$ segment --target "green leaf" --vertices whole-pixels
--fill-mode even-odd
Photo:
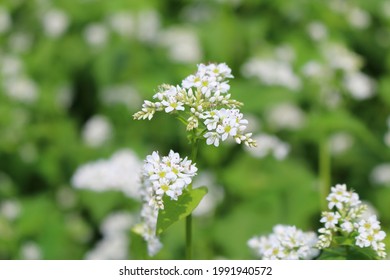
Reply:
[[[373,249],[369,247],[365,248],[361,248],[357,246],[342,245],[335,248],[328,248],[323,250],[318,258],[320,260],[375,260],[379,259],[377,254]]]
[[[207,193],[207,188],[203,186],[204,187],[197,188],[190,190],[184,190],[181,196],[176,200],[171,200],[168,196],[164,196],[163,200],[164,204],[164,209],[159,211],[156,232],[158,235],[165,231],[166,229],[174,223],[184,218],[190,214],[195,209],[202,199]]]

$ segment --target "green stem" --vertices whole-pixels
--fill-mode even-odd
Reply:
[[[327,210],[327,202],[326,197],[328,196],[330,188],[331,180],[331,160],[328,142],[326,137],[325,137],[320,141],[319,146],[319,166],[320,188],[320,202],[322,212]]]
[[[186,226],[185,224],[186,232],[186,259],[191,261],[192,257],[192,214],[189,214],[186,218]],[[198,150],[198,142],[197,138],[194,138],[192,143],[191,158],[192,163],[194,163],[196,159]],[[190,191],[192,188],[192,184],[191,183],[188,187]]]

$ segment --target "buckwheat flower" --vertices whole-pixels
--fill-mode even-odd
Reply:
[[[157,151],[146,157],[142,173],[142,179],[144,190],[147,190],[149,199],[148,203],[155,206],[158,209],[164,209],[162,198],[165,194],[173,200],[177,200],[182,193],[183,189],[187,187],[192,181],[192,177],[196,175],[197,169],[193,163],[189,160],[187,158],[181,159],[179,154],[174,152],[171,150],[168,156],[160,157]]]
[[[20,249],[20,251],[21,259],[28,260],[38,260],[42,259],[42,250],[38,244],[36,242],[32,241],[28,241],[24,243],[23,243]]]
[[[284,129],[295,130],[300,129],[303,125],[305,121],[305,116],[302,110],[297,106],[291,103],[281,103],[272,107],[268,112],[266,117],[271,126],[277,129]]]
[[[354,99],[359,100],[363,100],[367,99],[371,97],[375,94],[376,84],[374,80],[370,77],[360,72],[350,72],[352,73],[347,73],[347,74],[344,79],[344,86]]]
[[[255,253],[255,254],[263,259],[287,259],[285,260],[311,259],[318,255],[319,251],[315,246],[318,240],[316,234],[313,232],[304,232],[294,226],[282,225],[277,225],[273,228],[273,232],[267,236],[256,236],[248,240],[247,244]]]
[[[0,6],[0,34],[7,32],[10,28],[12,24],[11,18],[9,13],[4,7]]]
[[[98,241],[94,247],[86,253],[85,259],[92,260],[112,260],[127,259],[129,255],[128,248],[130,241],[128,235],[130,229],[135,222],[135,217],[131,213],[123,212],[116,212],[111,214],[105,218],[100,226],[100,231],[104,237]]]
[[[85,124],[82,132],[82,136],[83,140],[88,146],[93,147],[99,147],[106,143],[112,136],[113,132],[112,126],[108,119],[104,116],[100,115],[95,115],[88,120]]]
[[[135,30],[135,21],[132,14],[131,13],[123,12],[116,12],[118,13],[111,14],[108,19],[108,22],[112,29],[121,36],[126,38],[132,36]]]
[[[346,221],[344,222],[340,225],[340,226],[342,230],[343,231],[349,233],[350,233],[354,230],[354,226],[351,222],[347,221]]]
[[[382,242],[385,237],[385,232],[381,230],[379,221],[377,219],[376,215],[372,215],[365,218],[368,207],[368,205],[362,203],[357,193],[347,190],[346,184],[338,184],[331,188],[331,192],[327,197],[329,209],[335,209],[335,212],[323,212],[320,222],[324,223],[325,227],[319,230],[320,235],[317,247],[320,249],[326,248],[332,246],[333,238],[335,236],[340,236],[353,238],[356,245],[360,247],[371,247],[381,259],[386,256],[384,243]]]
[[[238,108],[243,104],[233,99],[232,100],[229,91],[230,87],[228,83],[228,79],[233,78],[230,68],[224,63],[215,64],[199,64],[197,72],[188,76],[182,80],[181,85],[170,85],[164,84],[159,87],[158,91],[153,97],[156,101],[154,102],[145,100],[140,111],[133,115],[134,119],[152,119],[155,113],[161,111],[174,115],[184,123],[188,131],[196,130],[198,139],[204,138],[208,145],[219,146],[220,142],[233,139],[239,144],[243,143],[247,146],[252,147],[256,146],[256,142],[251,137],[251,133],[245,132],[248,122]]]
[[[322,217],[320,221],[320,222],[325,223],[325,228],[334,228],[338,222],[339,218],[341,217],[339,213],[337,212],[324,212],[322,213]]]
[[[202,51],[198,36],[194,30],[184,27],[171,27],[159,33],[158,40],[159,44],[167,48],[169,57],[175,62],[184,63],[193,63],[200,60],[202,57]]]
[[[66,13],[60,10],[55,9],[47,11],[43,16],[42,21],[43,28],[46,35],[50,37],[56,38],[61,36],[66,30],[69,24],[69,19]]]
[[[370,175],[371,181],[376,184],[383,185],[390,185],[390,163],[383,163],[374,167]]]
[[[116,151],[109,159],[101,159],[83,164],[76,170],[71,179],[72,186],[79,189],[87,189],[99,192],[113,190],[121,191],[127,196],[134,199],[139,199],[139,191],[140,183],[137,177],[142,166],[142,162],[132,150],[126,149]]]
[[[91,23],[85,28],[84,33],[84,38],[89,45],[93,47],[101,47],[105,45],[108,39],[109,34],[108,30],[105,25],[104,25],[100,23]]]

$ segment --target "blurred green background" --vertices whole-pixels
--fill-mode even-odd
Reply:
[[[166,155],[171,148],[184,156],[190,154],[185,128],[168,114],[157,114],[152,121],[134,121],[131,116],[139,110],[144,99],[151,99],[160,83],[179,84],[185,77],[195,72],[197,63],[228,63],[235,78],[230,81],[232,98],[244,102],[243,111],[259,147],[251,150],[228,142],[217,148],[202,144],[197,163],[199,170],[197,185],[208,185],[210,192],[194,218],[194,259],[255,259],[246,243],[253,235],[269,234],[275,224],[292,224],[306,231],[318,229],[321,205],[319,190],[320,182],[343,183],[355,190],[378,216],[384,231],[390,232],[390,2],[378,0],[281,1],[253,0],[189,0],[185,1],[131,0],[1,0],[0,5],[0,259],[146,259],[143,240],[129,230],[139,219],[140,204],[137,197],[138,169],[146,156],[155,150]],[[179,259],[184,257],[184,222],[178,222],[161,237],[165,247],[154,259]]]

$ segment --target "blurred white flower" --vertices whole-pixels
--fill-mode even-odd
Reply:
[[[275,51],[275,55],[276,59],[281,60],[279,61],[292,62],[295,58],[295,52],[292,46],[288,45],[279,45],[281,46],[276,46]]]
[[[11,27],[12,23],[11,18],[9,13],[5,8],[0,6],[0,34],[7,32]]]
[[[36,83],[32,80],[26,77],[22,76],[15,76],[17,77],[10,78],[6,80],[4,85],[5,89],[5,94],[17,101],[30,104],[35,102],[38,97],[38,91]]]
[[[126,84],[122,84],[118,85],[113,85],[102,88],[102,95],[101,97],[103,102],[107,105],[125,105],[130,109],[134,109],[139,107],[142,103],[142,99],[136,89],[130,85]]]
[[[370,176],[373,183],[382,185],[386,185],[390,186],[390,163],[383,163],[374,167],[372,171]]]
[[[133,215],[129,213],[125,212],[117,212],[109,215],[102,223],[100,229],[101,233],[103,234],[103,238],[95,245],[95,247],[86,254],[85,259],[92,260],[123,260],[129,258],[129,246],[130,242],[128,234],[135,221],[133,220],[135,219]]]
[[[202,57],[202,52],[199,40],[197,34],[191,29],[183,27],[172,27],[160,32],[158,42],[163,46],[168,48],[168,55],[173,61],[185,63],[195,63],[200,61]]]
[[[338,132],[340,133],[335,133],[330,136],[329,140],[329,144],[330,150],[332,154],[337,155],[342,153],[346,151],[350,148],[352,147],[354,141],[352,136],[349,133],[345,132]]]
[[[140,186],[139,177],[142,165],[142,163],[133,151],[128,149],[118,150],[109,160],[100,160],[93,162],[87,163],[79,167],[73,175],[71,181],[73,187],[83,189],[88,189],[96,191],[119,190],[129,197],[139,199],[139,190]]]
[[[100,115],[95,115],[86,122],[83,129],[82,134],[83,141],[90,147],[99,147],[106,143],[112,136],[113,132],[112,126],[108,119],[104,116]]]
[[[362,60],[360,56],[348,49],[344,46],[340,44],[334,43],[327,43],[329,44],[324,44],[323,49],[323,53],[328,62],[330,67],[334,69],[338,69],[342,70],[346,72],[354,72],[358,71],[362,64]]]
[[[307,260],[312,259],[318,255],[320,251],[315,246],[317,242],[317,235],[313,232],[304,232],[294,226],[284,225],[275,225],[272,233],[266,236],[256,236],[251,238],[247,243],[248,247],[254,251],[257,256],[264,260]]]
[[[352,97],[358,100],[362,100],[367,99],[371,97],[375,94],[376,84],[374,80],[368,76],[361,72],[350,72],[352,73],[347,73],[344,79],[344,85],[345,87],[351,95]]]
[[[280,103],[272,107],[268,112],[266,117],[271,126],[277,129],[287,129],[294,130],[298,129],[302,127],[305,121],[305,116],[303,111],[299,107],[292,103]]]
[[[21,75],[23,71],[23,64],[20,58],[16,56],[12,55],[5,55],[1,56],[0,54],[0,66],[1,72],[0,72],[4,77],[5,78],[11,78],[16,77]]]
[[[327,29],[325,25],[321,22],[316,21],[309,23],[309,25],[307,26],[307,30],[309,34],[310,37],[315,41],[320,41],[326,39],[328,35]]]
[[[302,74],[307,77],[309,78],[313,78],[317,79],[326,80],[328,77],[329,79],[330,74],[327,68],[322,64],[317,61],[311,60],[310,59],[302,68]]]
[[[285,87],[291,90],[296,91],[300,89],[301,85],[301,80],[295,74],[290,63],[270,58],[252,58],[245,62],[242,66],[241,71],[244,77],[249,78],[254,77],[258,79],[263,83],[267,85],[276,85]]]
[[[26,242],[21,246],[20,251],[20,253],[21,259],[26,260],[39,260],[43,258],[41,249],[38,244],[32,241],[28,241],[30,242]]]
[[[48,11],[43,15],[42,19],[42,23],[45,34],[49,37],[55,38],[59,37],[65,32],[68,27],[69,23],[69,18],[67,14],[63,11],[57,9],[53,9]]]
[[[347,19],[351,25],[352,26],[359,29],[363,29],[369,27],[371,20],[369,13],[362,9],[358,7],[354,7],[348,10]]]
[[[12,221],[18,218],[20,214],[21,210],[21,206],[20,205],[17,201],[11,200],[4,200],[4,201],[0,203],[0,214],[9,220]]]
[[[131,37],[134,34],[135,30],[135,20],[132,14],[125,12],[119,12],[113,14],[109,16],[108,21],[109,25],[111,26],[112,30],[121,36],[127,38]]]
[[[151,43],[156,41],[160,28],[161,23],[160,22],[160,16],[158,12],[154,10],[143,10],[145,11],[141,11],[138,15],[137,22],[137,35],[138,39],[142,42],[147,42]]]
[[[90,46],[99,48],[100,47],[104,46],[107,42],[109,34],[106,26],[100,23],[91,23],[85,28],[84,33],[84,37],[86,41]]]
[[[271,154],[274,157],[278,160],[282,160],[285,159],[289,152],[290,148],[289,144],[282,141],[275,136],[270,135],[268,134],[262,133],[256,135],[251,138],[257,142],[257,147],[249,148],[245,147],[245,150],[249,152],[253,156],[259,158],[263,158]]]

